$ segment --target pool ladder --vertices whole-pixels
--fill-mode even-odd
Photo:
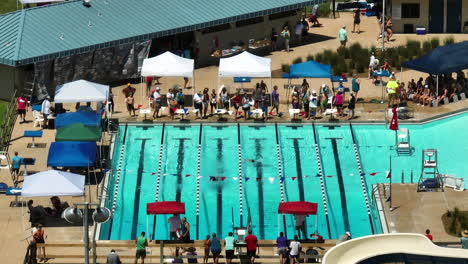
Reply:
[[[367,190],[364,175],[365,177],[365,174],[362,168],[359,152],[351,123],[350,124],[350,130],[352,135],[353,143],[353,147],[357,164],[357,165],[359,172],[362,190],[363,190],[364,198],[368,215],[369,220],[372,232],[372,234],[376,234],[375,233],[373,225],[371,212]]]

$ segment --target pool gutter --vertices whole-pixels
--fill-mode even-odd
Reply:
[[[378,190],[378,191],[373,193],[374,198],[375,200],[375,204],[377,208],[379,216],[380,222],[382,229],[382,233],[386,234],[389,233],[388,225],[385,214],[384,210],[384,206],[382,200],[382,198],[380,194],[380,187],[378,187],[378,184],[373,184],[372,187],[373,191],[377,186]],[[386,188],[384,184],[384,188]]]

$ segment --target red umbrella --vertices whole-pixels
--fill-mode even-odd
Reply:
[[[397,131],[398,129],[398,117],[396,108],[392,108],[392,112],[393,114],[390,124],[389,129],[392,130]]]

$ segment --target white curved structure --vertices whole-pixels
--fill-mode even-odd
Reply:
[[[327,252],[322,260],[322,264],[354,264],[372,257],[383,255],[400,253],[405,254],[413,254],[418,255],[468,259],[468,249],[450,248],[440,247],[434,244],[427,238],[421,234],[407,233],[396,233],[394,234],[386,234],[369,236],[353,239],[335,246]]]

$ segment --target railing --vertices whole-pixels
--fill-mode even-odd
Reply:
[[[0,151],[2,151],[7,152],[9,148],[12,132],[17,119],[16,100],[16,91],[15,91],[12,97],[12,98],[7,106],[6,111],[3,118],[4,118],[2,125],[1,123],[0,136]]]

